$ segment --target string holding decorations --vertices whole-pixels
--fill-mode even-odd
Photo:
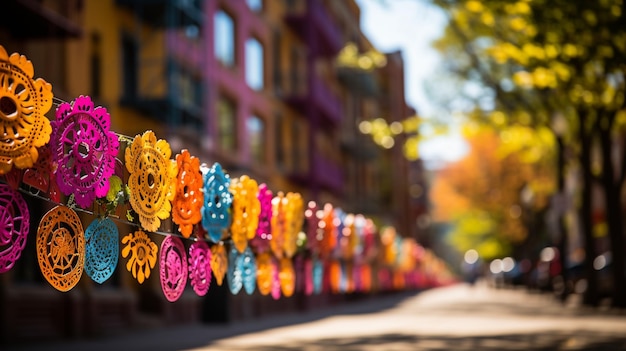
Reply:
[[[109,178],[113,175],[115,168],[115,157],[118,153],[119,143],[117,136],[110,129],[110,116],[105,107],[95,107],[90,97],[81,95],[71,103],[62,103],[56,110],[56,121],[51,122],[54,130],[50,143],[54,160],[57,164],[56,177],[60,190],[66,195],[74,194],[76,204],[82,208],[89,208],[96,197],[102,198],[106,196],[109,189]]]

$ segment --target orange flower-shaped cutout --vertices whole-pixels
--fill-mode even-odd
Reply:
[[[279,277],[282,294],[286,297],[289,297],[293,295],[295,288],[295,282],[296,278],[292,261],[290,258],[285,257],[280,260],[280,266]]]
[[[231,234],[234,245],[238,252],[242,253],[248,247],[248,241],[253,239],[256,235],[256,231],[259,223],[260,203],[257,196],[259,189],[257,182],[246,175],[242,175],[239,179],[232,179],[230,186],[230,191],[233,195]]]
[[[256,260],[257,262],[257,286],[260,293],[265,296],[269,294],[272,290],[273,283],[275,274],[275,267],[272,262],[272,258],[269,252],[265,252],[257,256]]]
[[[40,78],[33,80],[34,72],[33,64],[25,56],[14,53],[9,56],[5,49],[0,44],[0,126],[2,141],[0,145],[0,174],[7,174],[12,168],[14,164],[18,169],[31,168],[38,158],[37,147],[42,147],[49,141],[52,130],[49,120],[44,116],[51,108],[53,96],[51,84]]]
[[[151,131],[146,131],[142,136],[137,135],[130,146],[125,151],[126,168],[130,174],[128,184],[130,191],[130,202],[133,209],[139,216],[140,222],[143,228],[149,231],[157,231],[162,219],[169,218],[171,210],[171,203],[175,194],[175,180],[177,173],[176,161],[170,160],[171,150],[168,142],[162,139],[157,141],[155,134]]]
[[[286,206],[287,200],[282,192],[278,192],[277,196],[272,199],[272,216],[271,225],[272,231],[270,243],[270,246],[275,256],[280,259],[284,256],[285,237],[287,229],[286,214]]]
[[[297,250],[297,241],[298,235],[302,230],[304,218],[303,199],[299,193],[288,192],[286,197],[287,201],[286,202],[285,217],[286,225],[284,245],[284,252],[287,257],[293,257]]]
[[[125,258],[129,257],[126,265],[126,269],[131,272],[134,278],[141,284],[150,277],[151,269],[156,265],[158,251],[158,247],[148,236],[145,232],[139,230],[134,233],[130,233],[122,239],[122,244],[126,245],[122,251],[122,257]]]
[[[178,171],[177,180],[177,187],[172,206],[172,219],[179,227],[179,231],[185,238],[189,238],[193,230],[193,226],[198,223],[202,218],[201,210],[203,203],[203,194],[201,190],[203,183],[203,179],[200,170],[200,163],[198,158],[191,156],[188,150],[183,150],[176,157]]]
[[[217,244],[211,247],[211,266],[213,274],[216,280],[218,286],[221,286],[226,273],[228,268],[228,259],[225,248],[222,244]]]
[[[55,289],[65,292],[73,288],[79,281],[83,271],[85,251],[84,229],[78,216],[70,207],[58,206],[48,212],[42,219],[38,228],[36,244],[38,260],[41,271],[45,278]]]

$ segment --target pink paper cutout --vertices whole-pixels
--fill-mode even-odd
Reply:
[[[167,300],[171,302],[178,300],[184,291],[187,280],[188,268],[184,244],[180,238],[173,236],[168,236],[162,241],[160,252],[160,281],[163,292]]]
[[[189,279],[193,289],[198,296],[203,296],[208,292],[211,282],[212,271],[211,266],[211,252],[209,247],[205,241],[198,241],[191,244],[189,251]]]
[[[29,230],[29,213],[27,205],[22,196],[8,185],[4,184],[0,184],[0,273],[4,273],[11,269],[20,257],[25,246]]]
[[[56,112],[56,121],[52,122],[54,131],[51,140],[53,158],[59,164],[55,174],[59,188],[66,195],[74,194],[76,203],[83,208],[90,207],[96,197],[105,197],[109,189],[109,179],[115,168],[115,157],[118,152],[119,142],[117,137],[110,129],[110,116],[105,107],[96,107],[89,96],[80,96],[72,104],[64,103],[59,106]]]

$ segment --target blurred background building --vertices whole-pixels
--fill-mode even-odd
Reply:
[[[404,99],[404,65],[401,52],[384,53],[386,65],[369,69],[337,65],[337,54],[350,43],[355,43],[359,53],[375,50],[360,30],[359,9],[353,0],[14,0],[8,0],[0,14],[0,43],[9,53],[20,52],[33,62],[36,74],[52,84],[55,97],[68,102],[82,94],[91,96],[98,105],[105,106],[111,114],[113,131],[132,136],[149,129],[170,142],[174,153],[186,149],[208,164],[219,161],[233,178],[245,173],[274,190],[301,192],[305,201],[330,202],[346,211],[373,217],[378,224],[393,225],[402,237],[425,238],[428,224],[427,186],[421,161],[408,161],[403,154],[401,141],[386,149],[379,148],[356,128],[361,121],[383,118],[389,123],[417,114]],[[162,298],[158,277],[138,286],[121,264],[111,281],[99,287],[86,279],[69,293],[59,293],[46,284],[38,269],[34,243],[37,224],[35,219],[27,247],[13,270],[0,276],[0,332],[6,340],[71,337],[112,332],[130,327],[192,322],[202,320],[237,320],[288,309],[308,308],[313,304],[330,303],[338,297],[320,296],[313,303],[300,296],[276,301],[264,296],[233,296],[214,285],[205,300],[189,292],[173,305]],[[41,203],[31,217],[37,219],[46,210]]]

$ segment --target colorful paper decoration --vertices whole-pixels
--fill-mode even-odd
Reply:
[[[74,210],[63,206],[57,206],[46,213],[39,224],[36,243],[38,260],[41,272],[49,283],[56,289],[63,292],[70,291],[78,282],[83,272],[85,252],[85,238],[82,223]]]
[[[135,137],[130,147],[126,148],[125,155],[126,167],[130,175],[128,181],[130,192],[130,202],[133,209],[139,216],[140,222],[143,228],[149,231],[157,231],[160,226],[161,220],[170,217],[171,203],[175,194],[177,168],[176,161],[170,160],[171,150],[168,142],[162,139],[157,141],[155,134],[151,131],[146,131],[143,135]]]
[[[227,279],[230,291],[234,296],[242,289],[243,285],[243,280],[242,276],[243,270],[242,263],[243,265],[243,257],[239,253],[235,247],[230,250],[228,262]]]
[[[189,279],[192,287],[198,296],[203,296],[207,293],[210,286],[212,269],[211,264],[211,251],[208,245],[203,241],[197,241],[192,243],[189,249]]]
[[[95,107],[90,97],[81,95],[71,103],[61,103],[56,112],[56,121],[51,122],[54,130],[50,143],[54,160],[57,164],[56,177],[60,190],[66,195],[74,194],[77,205],[83,208],[89,208],[96,197],[105,197],[109,189],[109,177],[113,174],[115,167],[115,157],[118,153],[119,143],[117,136],[110,129],[110,116],[106,109],[100,106]]]
[[[242,273],[243,285],[245,292],[249,295],[253,294],[255,290],[257,278],[257,267],[256,260],[252,251],[249,247],[241,254],[242,258]]]
[[[231,235],[234,246],[239,253],[243,253],[248,246],[248,241],[255,237],[259,221],[260,207],[260,203],[258,197],[259,188],[256,181],[250,178],[246,174],[237,179],[233,179],[230,185],[230,190],[233,196],[232,214]]]
[[[117,228],[111,219],[107,218],[101,219],[97,218],[89,225],[85,231],[85,239],[86,243],[85,254],[85,271],[88,276],[97,283],[101,284],[110,278],[114,272],[117,266],[119,253],[119,233]]]
[[[329,257],[335,248],[337,243],[336,230],[336,224],[334,210],[332,204],[326,203],[323,210],[323,216],[318,224],[323,233],[322,239],[319,243],[319,247],[320,255],[323,259]]]
[[[317,254],[319,250],[318,240],[319,221],[317,204],[313,201],[309,201],[307,208],[304,213],[306,220],[307,247],[312,253]]]
[[[309,258],[307,258],[304,263],[304,285],[305,285],[304,289],[305,295],[309,296],[313,294],[314,290],[313,271],[314,267],[313,260]]]
[[[4,184],[0,184],[0,273],[4,273],[11,269],[19,258],[26,244],[28,234],[30,226],[29,210],[25,201],[19,193],[8,185]]]
[[[178,230],[185,238],[189,238],[193,230],[193,226],[201,221],[202,215],[201,209],[203,204],[203,195],[201,189],[203,185],[202,173],[200,171],[200,163],[198,158],[190,155],[189,150],[183,150],[176,156],[176,160],[178,169],[176,193],[172,205],[172,219],[178,226]]]
[[[272,203],[273,193],[264,182],[260,185],[257,197],[260,205],[260,210],[258,218],[258,223],[256,235],[250,243],[259,254],[270,249],[271,230],[272,208]]]
[[[297,243],[298,235],[302,229],[304,217],[303,201],[301,195],[297,193],[289,192],[286,197],[285,220],[285,229],[284,252],[287,257],[293,257],[297,250]]]
[[[313,260],[313,274],[312,272],[313,280],[313,290],[314,294],[319,294],[321,293],[323,289],[324,273],[324,269],[323,262],[320,260],[317,259]]]
[[[222,238],[225,230],[229,225],[231,217],[229,211],[233,200],[232,195],[229,191],[230,179],[228,175],[224,173],[220,164],[216,162],[204,176],[204,204],[202,210],[202,225],[208,233],[208,238],[213,242],[218,243]]]
[[[18,190],[22,181],[24,173],[24,170],[15,168],[12,168],[9,172],[4,175],[3,177],[5,181],[12,189],[17,190]]]
[[[0,45],[0,128],[3,132],[2,141],[0,145],[0,174],[6,174],[12,169],[13,165],[20,169],[32,167],[38,157],[37,147],[42,147],[49,141],[52,130],[48,119],[44,116],[52,106],[52,86],[41,78],[33,80],[34,70],[32,63],[25,56],[14,53],[9,56],[4,47]]]
[[[284,296],[289,297],[293,295],[295,288],[295,276],[293,264],[290,258],[285,257],[280,260],[280,271],[279,275],[281,291]]]
[[[167,236],[163,241],[161,245],[160,256],[160,280],[162,289],[165,296],[168,301],[173,302],[179,299],[183,294],[187,280],[188,270],[187,259],[183,242],[180,238],[173,236]]]
[[[122,240],[122,244],[126,245],[122,250],[122,258],[128,258],[126,268],[141,285],[150,276],[151,270],[155,266],[157,259],[158,247],[148,236],[145,232],[139,230],[135,232],[127,234]]]
[[[257,286],[261,295],[267,295],[272,292],[272,288],[274,284],[275,268],[274,264],[272,262],[272,257],[269,252],[265,252],[258,255],[256,260],[257,266]]]
[[[286,199],[283,192],[279,192],[272,200],[272,209],[273,213],[272,220],[272,236],[270,242],[270,246],[275,256],[280,259],[284,256],[285,237],[287,229],[286,216]]]
[[[223,280],[228,268],[228,259],[225,247],[220,244],[211,247],[211,266],[213,274],[215,277],[217,285],[221,287]]]
[[[271,295],[274,300],[276,300],[280,299],[281,295],[281,291],[280,268],[278,260],[274,257],[272,257],[271,260],[272,269],[273,277],[272,275]]]
[[[55,178],[53,175],[54,171],[53,170],[52,153],[50,144],[47,144],[39,149],[39,156],[33,167],[27,169],[23,171],[23,182],[28,185],[45,193],[47,193],[51,201],[58,203],[60,202],[60,191]],[[13,168],[12,172],[17,169]]]

